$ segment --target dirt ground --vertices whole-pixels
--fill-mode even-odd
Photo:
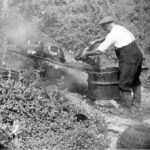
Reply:
[[[102,106],[101,104],[105,102],[102,101],[97,103],[98,107],[94,105],[92,105],[83,100],[83,97],[79,94],[67,95],[67,97],[69,97],[72,102],[73,103],[79,107],[83,107],[81,108],[84,109],[85,112],[92,114],[98,113],[99,114],[103,117],[104,117],[107,123],[108,127],[108,134],[110,142],[109,148],[106,150],[115,150],[116,148],[117,139],[118,139],[120,135],[124,130],[130,126],[133,126],[137,124],[146,124],[150,125],[150,92],[148,89],[142,88],[142,108],[141,113],[140,113],[136,116],[128,115],[130,116],[116,115],[112,114],[106,111],[108,107],[105,105]],[[112,102],[112,107],[115,106],[115,102],[114,104],[112,99],[110,102],[111,104]],[[108,103],[107,101],[106,103]]]
[[[142,107],[141,113],[140,113],[136,116],[128,115],[130,116],[120,116],[107,113],[105,113],[103,114],[105,118],[105,119],[108,124],[109,137],[111,141],[110,148],[109,146],[108,150],[115,150],[116,148],[116,146],[117,140],[120,135],[124,130],[130,126],[133,126],[137,124],[149,124],[150,126],[150,91],[148,89],[142,88],[142,104],[141,109]]]

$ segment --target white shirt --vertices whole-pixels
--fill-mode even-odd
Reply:
[[[100,50],[102,52],[106,51],[110,46],[115,46],[113,47],[119,48],[123,47],[135,41],[135,37],[133,35],[129,30],[122,26],[118,25],[114,25],[112,29],[109,34],[108,34],[103,42],[99,45],[98,50]]]

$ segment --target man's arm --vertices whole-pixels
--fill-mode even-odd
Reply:
[[[83,54],[85,52],[92,51],[98,43],[100,43],[104,41],[105,39],[105,37],[103,37],[103,38],[95,40],[96,41],[92,41],[90,42],[88,47],[84,49],[86,50],[83,51]]]
[[[98,49],[96,49],[92,51],[88,51],[82,54],[81,57],[84,57],[84,54],[86,56],[90,56],[99,55],[103,53]]]
[[[105,39],[105,37],[98,39],[90,42],[89,44],[91,45],[103,42]]]
[[[82,56],[85,57],[83,56],[88,56],[99,55],[103,53],[105,53],[105,52],[109,47],[113,45],[115,41],[109,36],[107,36],[103,42],[98,46],[98,48],[92,51],[88,51],[84,52]]]

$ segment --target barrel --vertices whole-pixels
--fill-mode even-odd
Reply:
[[[119,71],[118,67],[113,67],[109,68],[101,69],[100,72],[89,72],[88,75],[88,95],[90,99],[95,100],[110,100],[115,99],[119,97],[119,89],[118,87]]]

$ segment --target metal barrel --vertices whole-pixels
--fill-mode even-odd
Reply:
[[[90,99],[95,100],[110,100],[115,99],[119,97],[118,78],[119,74],[119,69],[116,67],[113,67],[109,68],[101,69],[100,72],[89,72],[88,75],[88,95]]]

